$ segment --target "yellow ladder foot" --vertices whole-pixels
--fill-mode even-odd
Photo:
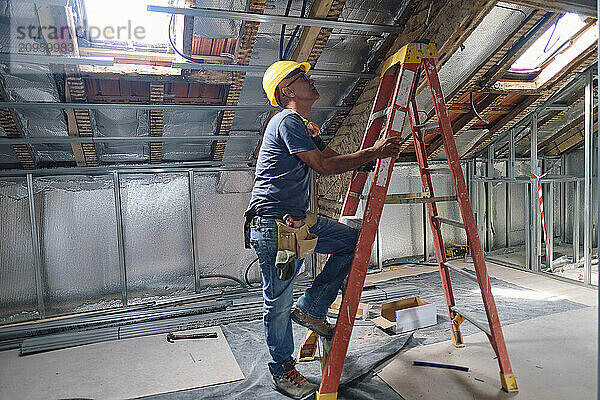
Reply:
[[[507,392],[517,392],[519,391],[516,380],[515,375],[512,373],[508,374],[504,374],[500,371],[500,377],[501,381],[502,389]]]
[[[320,394],[317,390],[315,398],[317,400],[336,400],[337,398],[337,392],[331,393],[326,393]]]

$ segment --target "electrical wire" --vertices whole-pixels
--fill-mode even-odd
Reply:
[[[203,274],[198,276],[199,279],[212,278],[222,278],[229,279],[235,281],[241,285],[244,289],[248,289],[246,283],[239,279],[235,277],[229,275],[221,274]]]
[[[527,18],[527,14],[522,10],[515,8],[510,7],[497,4],[494,6],[496,7],[510,10],[515,11],[521,12],[524,16],[526,18]]]
[[[474,104],[473,99],[473,92],[470,92],[470,103],[472,111],[473,111],[478,119],[486,124],[489,124],[489,121],[485,120],[477,111]]]
[[[258,257],[257,257],[246,267],[244,275],[245,281],[247,286],[249,287],[253,287],[253,286],[249,281],[248,274],[250,269],[255,262],[258,261]]]
[[[187,55],[179,51],[176,47],[172,39],[171,30],[172,32],[174,16],[173,14],[170,19],[169,25],[168,28],[168,37],[170,45],[173,51],[185,59],[192,62],[197,63],[205,63],[205,60],[200,58],[194,58]]]
[[[289,53],[291,49],[291,45],[295,39],[298,33],[299,33],[300,25],[297,25],[295,28],[293,33],[289,40],[285,50],[284,53],[284,59],[288,59]],[[306,9],[307,1],[308,0],[303,0],[300,18],[304,18]]]
[[[284,46],[285,32],[286,24],[282,24],[280,38],[279,61],[284,60]],[[293,0],[288,0],[288,1],[284,15],[287,17],[289,14],[291,6]]]
[[[543,53],[546,53],[551,40],[555,32],[556,28],[558,24],[558,21],[553,24],[553,29],[551,34],[544,48]],[[554,45],[556,42],[552,44]],[[559,39],[555,40],[558,41]]]
[[[291,49],[291,46],[295,39],[298,34],[300,28],[300,24],[296,26],[284,50],[283,44],[285,40],[285,32],[286,24],[282,25],[280,40],[280,51],[279,56],[280,60],[287,60]],[[303,0],[302,7],[300,15],[300,18],[304,18],[307,4],[307,0]],[[288,0],[288,3],[286,9],[285,16],[288,16],[291,6],[292,0]]]

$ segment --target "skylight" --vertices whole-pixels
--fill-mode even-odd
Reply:
[[[568,13],[563,16],[530,46],[517,60],[509,69],[514,72],[521,72],[535,70],[539,69],[543,64],[547,60],[579,31],[586,25],[583,18],[576,14],[572,13]]]
[[[84,0],[88,25],[87,30],[91,41],[103,41],[136,42],[151,45],[168,43],[168,28],[170,18],[169,14],[150,12],[146,9],[148,4],[169,6],[169,0]]]

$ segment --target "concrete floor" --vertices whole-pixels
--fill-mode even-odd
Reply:
[[[597,290],[510,268],[487,263],[490,276],[527,288],[543,292],[548,295],[566,299],[590,306],[586,308],[540,317],[503,327],[506,342],[512,366],[520,391],[516,393],[506,393],[500,390],[499,370],[495,355],[485,335],[481,333],[465,337],[466,347],[460,349],[453,346],[450,341],[412,348],[401,352],[379,371],[378,375],[407,400],[420,399],[445,399],[449,400],[478,399],[589,399],[596,398],[597,356]],[[414,360],[454,364],[471,367],[469,372],[412,366]],[[393,275],[413,274],[422,268],[408,267],[395,270]],[[464,268],[474,269],[472,264],[458,261],[453,263]],[[424,267],[421,272],[428,272],[436,268]]]

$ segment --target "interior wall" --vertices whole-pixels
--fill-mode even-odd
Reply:
[[[111,176],[34,177],[34,196],[40,237],[43,298],[48,315],[107,308],[121,305],[121,283],[113,180]],[[163,297],[171,298],[195,292],[195,278],[192,248],[188,173],[143,174],[121,174],[121,200],[128,299],[131,304]],[[253,250],[243,248],[243,214],[249,202],[253,171],[233,171],[233,172],[195,173],[194,186],[198,259],[197,271],[199,275],[224,274],[243,280],[246,268],[256,256]],[[26,180],[17,179],[0,181],[0,235],[0,279],[3,289],[0,293],[0,323],[36,318],[37,298]],[[220,278],[204,278],[200,280],[200,289],[239,285],[232,280]],[[250,281],[258,281],[260,277],[255,263],[249,274]]]

